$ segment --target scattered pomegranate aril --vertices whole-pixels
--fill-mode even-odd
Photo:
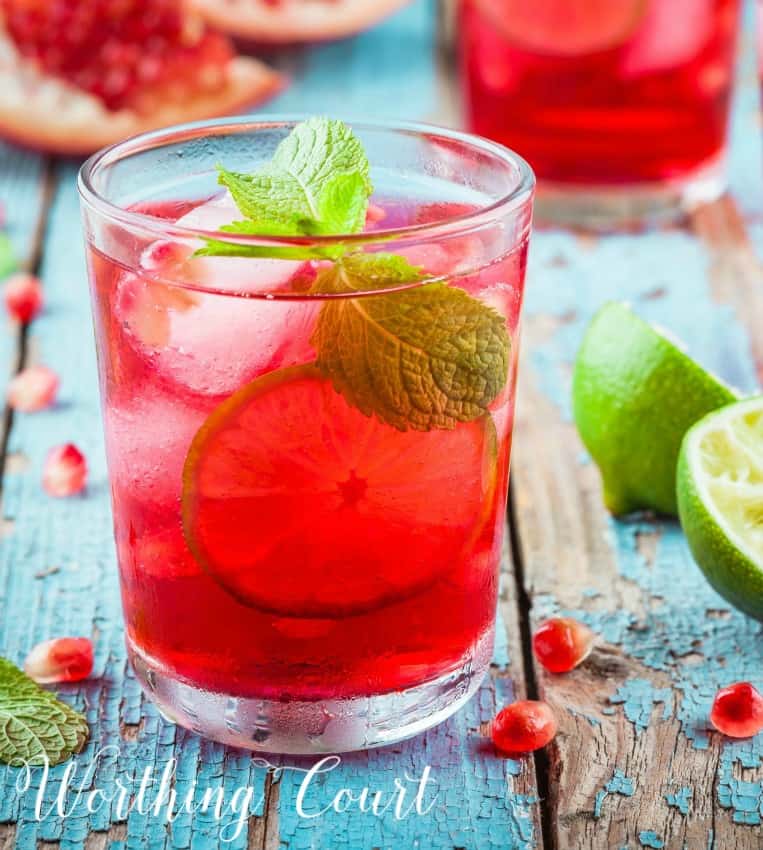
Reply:
[[[505,754],[512,755],[532,752],[545,746],[553,740],[557,731],[556,719],[549,705],[543,701],[526,700],[513,703],[500,711],[491,724],[491,737],[497,749]]]
[[[4,297],[8,314],[17,321],[23,323],[28,323],[38,314],[43,302],[43,295],[41,282],[35,275],[20,273],[11,276],[7,281],[4,288]]]
[[[66,637],[46,641],[38,644],[30,651],[24,663],[24,670],[29,677],[40,684],[64,682],[76,682],[87,678],[93,671],[93,644],[88,638],[78,637]]]
[[[168,240],[158,240],[147,247],[143,252],[140,259],[141,267],[149,271],[155,271],[170,268],[186,261],[192,253],[192,249],[186,245]]]
[[[74,495],[80,493],[85,487],[87,476],[87,464],[84,456],[73,444],[69,443],[55,448],[50,451],[46,460],[43,473],[43,485],[45,490],[49,495],[60,498]]]
[[[724,735],[734,738],[744,738],[753,737],[763,730],[763,697],[750,682],[738,682],[718,691],[714,700],[710,715],[710,719],[714,727]]]
[[[373,203],[369,203],[366,214],[366,225],[369,226],[376,224],[384,220],[387,214],[385,208]]]
[[[10,381],[7,394],[8,404],[15,410],[26,413],[39,411],[50,406],[55,400],[59,385],[59,378],[52,370],[43,366],[32,366],[21,371]]]
[[[572,618],[560,618],[548,619],[540,625],[533,636],[533,648],[535,656],[545,669],[552,673],[566,673],[578,666],[590,653],[595,641],[595,635],[586,625]]]

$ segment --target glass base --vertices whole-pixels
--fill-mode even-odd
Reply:
[[[477,690],[489,665],[492,652],[494,631],[491,627],[476,643],[456,670],[417,686],[402,691],[362,697],[312,701],[281,702],[267,699],[245,698],[207,691],[172,677],[145,656],[128,640],[128,655],[143,690],[166,718],[203,736],[236,747],[277,754],[320,754],[346,752],[388,745],[413,736],[441,722],[462,707]]]
[[[535,209],[535,224],[542,226],[562,226],[600,232],[635,229],[677,222],[698,206],[715,200],[722,195],[726,187],[725,155],[722,153],[685,178],[668,182],[611,186],[596,186],[539,181]]]

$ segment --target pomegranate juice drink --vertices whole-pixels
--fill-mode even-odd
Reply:
[[[544,189],[563,195],[582,212],[610,202],[613,214],[628,214],[623,199],[630,193],[633,213],[659,211],[661,207],[715,197],[724,187],[723,166],[740,0],[534,0],[463,0],[461,7],[461,52],[469,129],[514,147],[528,159]]]
[[[212,738],[253,749],[286,752],[348,750],[388,743],[416,733],[454,712],[477,688],[490,659],[506,499],[521,304],[533,190],[532,174],[522,160],[493,142],[430,128],[366,126],[350,128],[338,121],[311,119],[303,123],[242,121],[181,128],[138,138],[96,155],[82,168],[81,181],[117,547],[129,655],[145,691],[172,719]]]

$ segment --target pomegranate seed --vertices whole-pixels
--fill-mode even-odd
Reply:
[[[21,273],[10,276],[5,286],[4,294],[7,311],[12,318],[22,323],[30,322],[38,313],[43,303],[42,287],[39,278],[30,274]]]
[[[78,637],[66,637],[46,641],[36,645],[28,655],[24,663],[24,670],[30,678],[41,684],[60,682],[75,682],[85,679],[93,672],[93,644],[88,638]]]
[[[188,246],[167,240],[159,240],[148,246],[141,255],[141,266],[147,270],[154,271],[162,269],[185,262],[192,252]]]
[[[718,691],[714,700],[710,715],[710,719],[714,727],[724,735],[735,738],[745,738],[754,736],[763,730],[763,697],[750,682],[738,682]]]
[[[385,208],[373,203],[369,203],[366,214],[366,225],[369,226],[380,222],[385,219],[387,214]]]
[[[513,703],[499,712],[491,726],[491,737],[497,749],[506,754],[516,754],[532,752],[545,746],[555,737],[557,730],[556,720],[549,705],[541,701],[526,700]]]
[[[50,406],[54,402],[59,386],[58,376],[49,368],[42,366],[33,366],[23,370],[14,377],[9,384],[7,396],[8,402],[13,409],[23,412],[35,412]]]
[[[85,458],[82,454],[73,444],[69,443],[55,448],[50,451],[46,460],[43,475],[43,486],[48,494],[55,497],[65,497],[77,494],[84,489],[87,476],[87,467]]]
[[[533,636],[533,647],[536,657],[546,670],[553,673],[565,673],[574,669],[589,655],[595,640],[595,635],[586,625],[572,618],[552,618],[541,624]]]

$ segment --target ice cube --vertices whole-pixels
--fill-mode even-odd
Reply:
[[[191,247],[184,253],[167,249],[166,243],[158,243],[143,253],[147,276],[127,275],[121,279],[116,306],[129,341],[145,356],[160,375],[198,395],[225,396],[266,371],[314,359],[315,354],[309,341],[319,305],[306,301],[267,299],[264,294],[290,290],[291,281],[302,276],[307,263],[268,259],[215,257],[190,258]],[[212,230],[241,217],[228,195],[198,206],[177,222],[181,225]],[[166,279],[187,281],[189,289],[161,282]],[[214,289],[216,293],[199,292],[199,287]],[[161,263],[165,260],[170,264],[162,275]]]
[[[105,414],[110,477],[114,488],[118,495],[144,507],[176,510],[180,503],[183,468],[191,442],[206,418],[206,412],[186,405],[175,395],[161,394],[156,386],[152,385],[148,394],[136,394],[128,404],[107,406]]]

